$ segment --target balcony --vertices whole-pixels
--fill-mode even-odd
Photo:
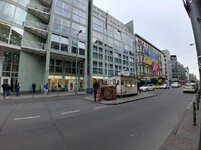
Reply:
[[[46,45],[47,44],[38,42],[26,40],[22,40],[21,49],[24,51],[26,51],[37,54],[44,55],[46,54],[46,48],[45,50],[46,46]]]
[[[46,23],[50,22],[49,21],[50,15],[50,9],[44,6],[31,2],[27,7],[28,7],[28,12],[29,12],[34,15],[41,19],[42,20]]]
[[[48,34],[48,25],[43,24],[38,22],[32,21],[26,21],[24,24],[24,26],[25,30],[26,30],[32,33],[37,35],[38,36],[43,37],[41,38],[46,39]]]
[[[39,0],[41,3],[50,8],[52,4],[52,0]]]

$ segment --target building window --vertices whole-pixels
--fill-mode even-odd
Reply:
[[[10,44],[12,44],[20,46],[21,44],[22,37],[23,31],[24,30],[14,27],[12,27],[10,40]]]
[[[16,7],[14,5],[4,2],[0,1],[0,11],[1,9],[0,14],[0,18],[10,21],[13,21],[14,12]]]
[[[14,21],[14,22],[18,24],[23,25],[24,22],[26,18],[26,14],[27,14],[25,10],[22,9],[17,7],[15,12]]]
[[[0,23],[0,41],[7,43],[8,43],[10,31],[11,27],[5,24]]]

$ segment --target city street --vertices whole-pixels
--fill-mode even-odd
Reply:
[[[149,98],[118,105],[105,105],[98,103],[88,101],[83,99],[83,95],[59,97],[53,97],[17,100],[0,100],[0,149],[5,150],[154,150],[159,149],[164,142],[179,122],[185,112],[189,107],[195,94],[182,93],[182,88],[172,88],[168,89],[162,89],[153,91],[157,96]]]

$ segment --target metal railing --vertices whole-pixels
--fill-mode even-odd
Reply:
[[[27,21],[23,23],[25,24],[23,25],[28,26],[40,29],[47,31],[48,29],[48,25],[43,24],[35,21],[29,20],[31,21]]]
[[[22,47],[31,48],[32,49],[36,49],[44,51],[47,51],[45,49],[46,45],[47,44],[43,43],[27,40],[22,40],[21,48]]]

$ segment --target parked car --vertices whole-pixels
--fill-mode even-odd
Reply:
[[[155,85],[155,89],[160,89],[160,85]]]
[[[162,89],[169,89],[169,88],[168,84],[164,84],[159,87]]]
[[[183,92],[185,93],[186,92],[191,92],[196,93],[198,89],[198,87],[196,83],[186,83],[183,88]]]
[[[156,89],[154,88],[156,87],[152,84],[148,84],[147,86],[149,91]]]
[[[178,88],[182,85],[178,82],[173,82],[171,85],[172,88]]]
[[[147,89],[148,89],[146,85],[141,86],[139,89],[141,89],[139,90],[144,92],[147,91]]]
[[[147,84],[149,85],[144,85],[140,87],[140,90],[143,91],[150,91],[155,89],[155,86],[152,84]]]

